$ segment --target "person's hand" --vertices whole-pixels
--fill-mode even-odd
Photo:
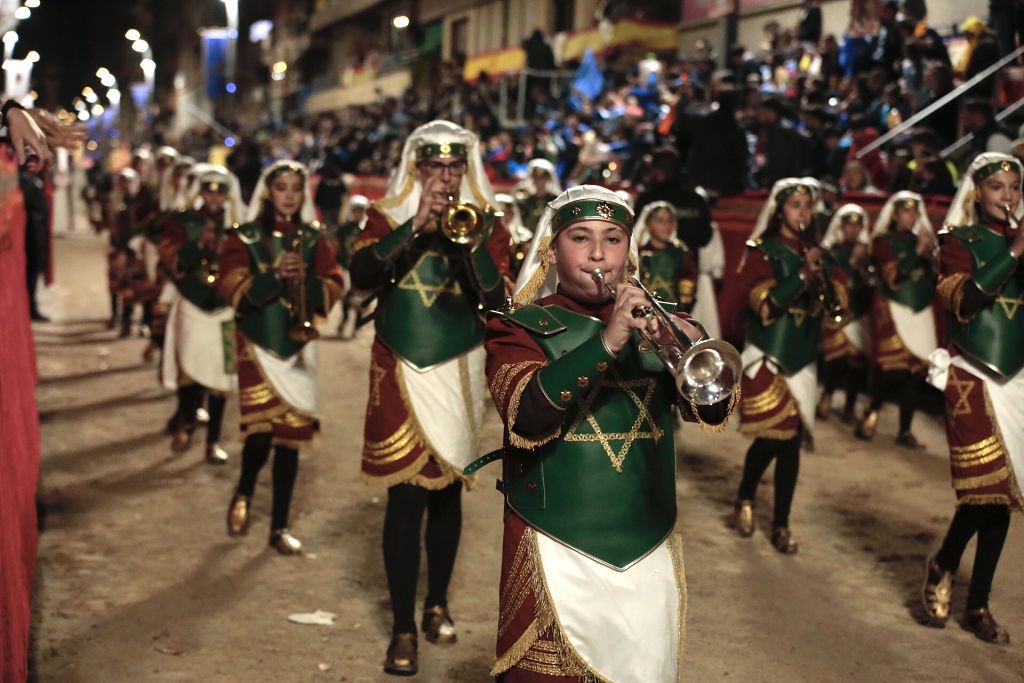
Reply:
[[[448,204],[443,180],[439,177],[431,177],[424,183],[421,194],[419,206],[413,220],[413,227],[416,232],[431,233],[436,231],[438,227],[438,220],[446,209]]]
[[[864,266],[868,257],[868,250],[866,245],[861,242],[856,242],[852,248],[851,253],[851,261],[855,268],[860,268]]]
[[[301,275],[302,261],[299,255],[293,252],[285,252],[278,263],[277,272],[278,277],[283,280],[297,281]]]
[[[51,148],[59,147],[73,149],[79,146],[86,139],[86,126],[80,123],[67,124],[45,109],[34,108],[26,110],[29,115],[45,135],[48,143]]]
[[[807,279],[816,279],[822,276],[823,270],[823,261],[821,248],[817,246],[811,246],[805,253],[803,271]]]
[[[23,165],[27,159],[26,148],[30,149],[45,165],[52,162],[53,156],[47,141],[46,135],[27,110],[11,107],[8,112],[6,119],[9,136],[19,165]]]
[[[602,333],[605,346],[614,354],[618,354],[628,342],[633,329],[648,329],[648,323],[646,317],[633,317],[633,310],[639,307],[647,307],[651,305],[645,293],[634,285],[627,283],[620,283],[616,288],[616,295],[614,307],[611,316]],[[661,337],[662,331],[657,320],[652,320],[651,324],[650,333],[657,339]]]
[[[916,250],[919,255],[926,256],[932,253],[935,248],[935,238],[931,231],[927,229],[921,229],[917,235],[917,243]]]
[[[207,219],[202,231],[198,239],[198,243],[200,247],[210,250],[215,246],[216,240],[216,226],[212,220]]]
[[[1024,229],[1017,229],[1013,240],[1010,246],[1010,253],[1016,258],[1020,258],[1023,253],[1024,255]]]

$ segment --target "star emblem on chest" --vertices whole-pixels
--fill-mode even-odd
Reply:
[[[450,269],[444,256],[432,250],[424,253],[410,270],[397,284],[397,288],[418,292],[424,306],[428,308],[432,306],[442,294],[448,293],[458,296],[463,293],[458,282],[450,276]],[[433,276],[437,269],[424,266],[431,266],[430,261],[435,259],[443,262],[446,276],[439,280]]]

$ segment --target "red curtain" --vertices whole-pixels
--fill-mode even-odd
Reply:
[[[0,683],[22,683],[26,679],[31,595],[35,567],[37,542],[35,497],[39,466],[40,444],[38,417],[34,391],[36,379],[35,351],[31,331],[26,288],[24,231],[26,221],[23,199],[18,184],[17,168],[8,147],[0,148],[0,324],[3,330],[0,340]]]

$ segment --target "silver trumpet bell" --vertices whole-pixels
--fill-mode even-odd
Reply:
[[[673,315],[668,312],[638,278],[632,276],[631,283],[642,290],[650,303],[633,309],[632,316],[646,318],[649,323],[655,320],[671,333],[672,341],[665,343],[657,343],[647,329],[639,332],[642,339],[641,350],[653,351],[673,377],[679,394],[696,405],[713,405],[729,398],[736,387],[742,370],[740,355],[732,345],[720,339],[707,339],[707,332],[699,322],[693,319],[687,321],[700,329],[703,339],[696,341],[691,340],[678,324]],[[592,278],[614,297],[615,289],[605,281],[605,275],[603,269],[595,268],[591,273]]]

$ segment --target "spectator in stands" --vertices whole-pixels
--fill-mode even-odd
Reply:
[[[922,195],[939,195],[951,197],[955,194],[956,188],[948,164],[936,155],[919,160],[911,178],[909,190]]]
[[[780,179],[790,177],[799,177],[807,175],[807,160],[811,143],[808,137],[795,130],[784,121],[786,106],[779,97],[770,97],[763,102],[759,113],[757,151],[758,171],[758,180],[761,186],[771,186]]]
[[[897,23],[898,0],[885,0],[881,6],[879,17],[879,29],[872,42],[870,57],[872,64],[884,70],[889,78],[894,78],[897,72],[897,63],[902,58],[904,51],[903,38]]]
[[[797,41],[816,44],[821,40],[822,30],[822,12],[819,0],[805,0],[799,17],[795,36]]]
[[[960,27],[967,37],[967,44],[957,68],[957,72],[962,76],[964,80],[969,80],[998,62],[1001,56],[997,37],[984,22],[976,17],[969,17]],[[970,93],[974,97],[991,99],[996,93],[997,80],[996,74],[992,74],[971,89]]]
[[[887,169],[879,147],[858,158],[859,151],[872,143],[879,137],[878,131],[872,126],[864,114],[856,114],[851,117],[849,126],[851,143],[849,150],[848,161],[859,161],[867,171],[871,179],[872,184],[877,187],[885,187],[888,181]]]
[[[744,135],[736,120],[736,91],[730,86],[722,86],[718,91],[713,105],[689,104],[681,98],[682,111],[678,112],[673,131],[684,164],[686,180],[694,186],[701,186],[712,190],[721,195],[735,194],[744,189],[746,173],[747,149]]]
[[[663,147],[653,153],[649,169],[649,184],[638,196],[635,203],[635,214],[640,215],[646,205],[659,201],[667,201],[676,207],[677,235],[695,255],[700,248],[707,245],[712,236],[710,208],[705,198],[686,182],[682,176],[681,162],[677,151],[670,147]]]
[[[924,84],[927,91],[926,99],[919,108],[924,109],[942,98],[952,91],[954,87],[952,70],[948,65],[937,62],[930,62],[926,64],[924,75]],[[927,125],[937,134],[944,144],[949,144],[958,139],[958,101],[954,98],[927,117]]]
[[[897,81],[886,85],[883,96],[882,105],[879,109],[879,120],[870,122],[884,130],[895,128],[912,115],[912,107],[901,86]]]
[[[316,189],[314,202],[320,214],[320,219],[328,229],[332,230],[338,226],[340,221],[340,211],[347,188],[341,176],[339,165],[334,155],[330,154],[326,158],[320,170],[321,177]]]
[[[997,36],[997,43],[1000,57],[1007,55],[1017,49],[1019,40],[1020,44],[1024,46],[1024,8],[1018,0],[989,0],[989,18],[996,30]]]
[[[973,158],[983,152],[997,152],[1007,154],[1012,154],[1013,133],[995,120],[995,114],[991,101],[982,99],[971,99],[964,103],[963,114],[963,120],[965,131],[972,133],[973,137],[970,143],[967,158]]]
[[[844,168],[840,180],[840,187],[842,194],[880,194],[879,189],[872,184],[871,178],[867,171],[862,164],[856,161],[848,161]]]

